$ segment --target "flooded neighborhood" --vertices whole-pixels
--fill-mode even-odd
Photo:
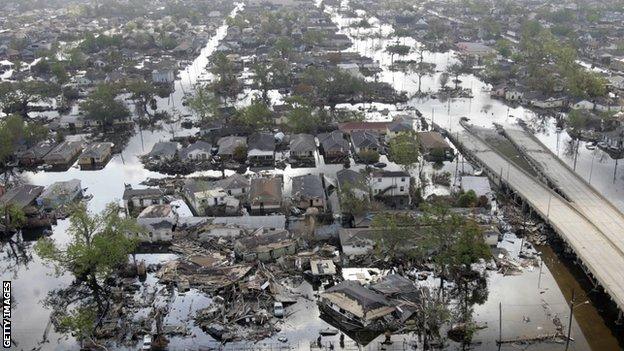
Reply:
[[[624,350],[624,173],[618,163],[624,154],[624,2],[617,1],[522,1],[219,0],[0,0],[0,187],[0,259],[3,348],[16,350]]]

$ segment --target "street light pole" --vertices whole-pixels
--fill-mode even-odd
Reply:
[[[589,182],[591,184],[592,175],[593,171],[593,167],[595,155],[595,153],[592,153],[592,158],[590,170],[589,179],[588,183]]]
[[[570,302],[570,309],[569,313],[570,313],[569,317],[568,330],[566,341],[566,344],[565,351],[568,351],[571,333],[571,329],[573,314],[575,295],[575,291],[573,288],[572,294],[572,298]]]

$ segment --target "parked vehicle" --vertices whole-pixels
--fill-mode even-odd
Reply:
[[[152,348],[152,337],[149,335],[145,335],[143,338],[143,344],[141,350],[151,350]]]
[[[274,305],[274,309],[273,313],[275,317],[281,318],[284,317],[284,308],[282,302],[275,302]]]

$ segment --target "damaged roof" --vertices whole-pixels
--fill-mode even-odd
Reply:
[[[260,202],[263,203],[272,203],[270,202],[280,203],[282,200],[282,184],[281,179],[277,178],[256,178],[251,181],[250,197],[250,201],[256,203]]]
[[[355,282],[346,280],[326,290],[321,296],[326,297],[332,294],[342,294],[348,299],[353,301],[359,305],[364,313],[386,307],[394,310],[394,307],[390,301],[384,296],[372,290],[366,288]],[[346,303],[349,302],[342,300]],[[348,310],[350,309],[346,308],[344,309]],[[358,317],[364,317],[363,315]]]
[[[156,188],[137,189],[129,188],[125,188],[123,195],[123,200],[129,200],[136,197],[159,197],[164,196],[164,191],[160,189]]]
[[[0,205],[5,206],[3,205],[10,204],[18,207],[21,209],[33,203],[37,197],[41,194],[45,187],[26,184],[12,188],[5,193],[0,199]]]

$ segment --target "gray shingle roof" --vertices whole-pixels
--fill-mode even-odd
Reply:
[[[350,281],[344,281],[326,290],[326,293],[340,293],[345,295],[349,298],[358,302],[358,303],[362,308],[365,313],[372,310],[384,307],[392,307],[391,302],[382,295],[376,292],[366,288],[356,282]]]
[[[311,151],[316,151],[316,143],[313,135],[305,134],[295,134],[291,136],[290,144],[290,148],[291,152],[295,152],[299,153]]]
[[[201,140],[194,143],[193,143],[182,149],[181,149],[179,153],[181,158],[186,158],[188,155],[190,153],[197,150],[209,153],[211,152],[212,146],[210,143]]]
[[[264,133],[260,132],[261,133],[255,133],[249,136],[248,143],[249,149],[255,149],[265,151],[275,151],[275,139],[273,135],[268,133]]]
[[[354,147],[359,148],[365,148],[369,149],[374,148],[380,148],[377,135],[374,133],[366,131],[355,131],[351,133],[351,139]]]
[[[308,175],[297,176],[292,178],[292,197],[319,198],[323,198],[325,194],[321,178],[317,175],[308,174]]]
[[[85,148],[85,149],[82,154],[81,157],[92,157],[96,158],[100,157],[109,151],[114,145],[113,143],[107,142],[98,142],[90,144]]]
[[[322,146],[325,151],[340,151],[347,152],[349,148],[348,142],[344,138],[344,134],[339,131],[334,131],[330,133],[322,133],[317,136]]]
[[[147,156],[154,157],[170,157],[174,156],[177,152],[178,144],[175,142],[157,142]]]
[[[154,188],[149,188],[145,189],[125,189],[124,193],[123,194],[123,200],[129,200],[135,197],[155,197],[164,196],[164,191],[160,189]]]
[[[0,205],[12,204],[20,208],[24,208],[34,202],[37,197],[41,194],[45,187],[26,184],[9,189],[0,199]]]

